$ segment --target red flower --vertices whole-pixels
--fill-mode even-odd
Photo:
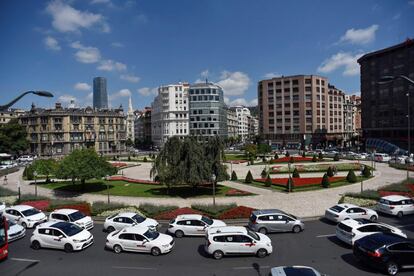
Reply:
[[[378,191],[381,197],[385,196],[394,195],[400,195],[404,196],[411,197],[411,193],[407,192],[403,192],[391,191]]]
[[[50,203],[49,200],[40,200],[38,201],[28,201],[20,203],[23,205],[28,205],[40,210],[45,211],[48,209]]]
[[[295,156],[293,157],[284,157],[277,159],[272,159],[271,162],[274,163],[285,163],[290,162],[291,158],[293,158],[294,162],[303,162],[312,161],[312,158],[308,157]]]
[[[118,162],[114,162],[110,164],[114,167],[120,168],[118,167],[125,167],[128,165],[126,163]]]
[[[252,211],[256,210],[254,209],[249,207],[243,206],[238,206],[222,213],[219,217],[219,219],[230,219],[245,218],[249,218]]]
[[[162,220],[169,220],[173,219],[179,215],[188,214],[203,214],[202,212],[192,209],[193,208],[183,207],[185,208],[180,208],[170,211],[165,212],[155,216],[155,219]]]
[[[225,194],[227,196],[238,196],[251,195],[253,194],[249,192],[236,189],[232,189],[228,190]]]
[[[314,185],[320,185],[322,181],[322,177],[302,177],[300,178],[292,178],[294,186],[297,187],[309,186]],[[288,179],[289,178],[272,178],[272,184],[285,187],[287,185]],[[345,177],[329,177],[329,181],[332,182],[330,183],[340,181],[345,179]],[[266,178],[258,178],[260,179],[256,179],[254,180],[260,182],[264,183],[266,182]]]

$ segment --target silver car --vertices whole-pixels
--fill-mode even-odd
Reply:
[[[283,211],[276,209],[269,209],[265,210],[256,210],[251,213],[249,221],[248,226],[251,230],[265,234],[271,232],[292,232],[297,233],[304,230],[305,226],[303,222],[296,217]]]

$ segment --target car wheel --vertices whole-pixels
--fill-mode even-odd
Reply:
[[[292,229],[293,234],[294,233],[298,233],[301,232],[302,229],[301,228],[299,225],[295,225]]]
[[[31,247],[35,250],[39,250],[41,247],[40,243],[36,240],[35,240],[31,243]]]
[[[113,250],[114,252],[118,254],[122,252],[122,247],[121,246],[117,244],[118,245],[114,245]]]
[[[175,236],[178,238],[182,238],[184,235],[183,231],[179,230],[178,230],[175,232]]]
[[[74,252],[73,251],[73,246],[70,244],[68,243],[64,245],[64,251],[68,253]]]
[[[22,222],[21,225],[23,228],[27,229],[27,224],[24,222]]]
[[[267,250],[262,248],[258,250],[257,253],[257,257],[262,258],[266,256],[267,256]]]
[[[224,255],[224,253],[222,251],[218,250],[217,250],[213,252],[213,258],[217,260],[221,259]]]
[[[403,212],[401,211],[397,213],[397,217],[400,218],[404,217],[403,216]]]
[[[153,247],[151,250],[151,254],[154,256],[157,256],[161,254],[161,250],[157,247]]]
[[[110,233],[116,230],[115,229],[115,228],[111,226],[110,226],[107,228],[107,232]]]
[[[259,233],[263,234],[267,234],[267,229],[263,227],[259,229]]]
[[[399,269],[398,265],[394,262],[388,262],[386,266],[387,271],[388,275],[396,275],[398,273]]]
[[[376,222],[378,219],[378,217],[374,215],[373,214],[370,218],[371,221]]]

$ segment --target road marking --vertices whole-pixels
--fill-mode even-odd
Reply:
[[[330,237],[336,236],[336,234],[327,234],[325,235],[320,235],[316,236],[317,238]]]
[[[23,258],[10,258],[10,259],[15,261],[30,262],[40,262],[40,260],[27,259]]]
[[[238,270],[242,270],[253,269],[257,269],[251,266],[248,267],[233,267],[233,269]],[[263,269],[270,268],[270,266],[259,266],[259,268]]]
[[[139,270],[156,270],[156,268],[142,267],[134,267],[118,266],[112,266],[112,268],[117,269],[124,269]]]

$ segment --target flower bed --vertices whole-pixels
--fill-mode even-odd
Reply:
[[[399,195],[409,197],[410,197],[413,195],[409,192],[405,192],[389,191],[380,191],[382,190],[378,191],[381,197],[393,195]]]
[[[203,214],[202,212],[192,209],[193,208],[183,207],[185,208],[180,208],[170,211],[165,212],[155,216],[155,219],[162,220],[169,220],[173,219],[179,215],[188,214]]]
[[[269,162],[274,163],[287,163],[291,161],[291,158],[293,158],[293,161],[296,162],[312,162],[312,158],[308,157],[296,156],[292,156],[294,157],[284,157],[276,159],[273,159]]]
[[[119,162],[113,162],[110,164],[114,167],[118,168],[127,167],[128,165],[127,163]]]
[[[224,162],[226,163],[239,164],[249,162],[246,160],[231,160],[229,161]]]
[[[148,180],[138,179],[129,178],[124,176],[112,176],[108,179],[111,181],[124,181],[130,183],[145,184],[156,185],[160,185],[160,183],[155,181]]]
[[[221,219],[230,219],[245,218],[249,218],[252,211],[256,210],[254,209],[249,207],[243,206],[238,206],[222,213],[218,218]]]
[[[28,201],[22,202],[19,204],[24,205],[28,205],[40,210],[44,211],[48,210],[50,203],[50,201],[48,200],[40,200],[36,201]]]
[[[245,196],[254,195],[251,193],[246,191],[235,189],[229,189],[225,194],[225,196]]]
[[[322,177],[302,177],[300,178],[292,178],[294,186],[295,187],[302,187],[316,185],[321,185],[322,179]],[[287,186],[288,178],[272,178],[272,184],[274,185],[286,187]],[[346,179],[346,177],[329,177],[330,184],[331,183],[341,181]],[[264,183],[266,182],[266,178],[257,178],[259,179],[255,179],[255,181],[259,182]]]
[[[80,203],[78,204],[71,204],[55,206],[56,207],[52,209],[74,209],[79,211],[86,215],[90,216],[91,214],[91,208],[89,204],[87,203]]]
[[[142,213],[138,208],[133,206],[128,206],[130,207],[126,207],[117,209],[107,210],[102,212],[96,215],[98,216],[107,217],[118,213],[127,212],[132,212],[136,213],[140,215],[142,215]]]
[[[299,173],[314,172],[322,172],[326,171],[330,167],[336,167],[338,172],[339,171],[347,171],[351,170],[358,171],[360,170],[360,164],[356,163],[339,163],[334,165],[330,164],[323,164],[301,165],[292,165],[291,168],[292,173],[295,168]],[[272,166],[270,170],[270,173],[288,173],[288,167],[286,166]]]

